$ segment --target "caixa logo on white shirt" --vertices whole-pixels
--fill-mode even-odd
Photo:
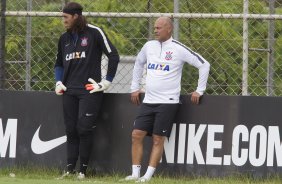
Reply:
[[[170,69],[169,65],[165,64],[159,64],[149,63],[148,65],[148,69],[159,70],[166,71],[170,71]]]

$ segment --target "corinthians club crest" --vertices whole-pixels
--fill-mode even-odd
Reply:
[[[167,60],[171,60],[172,58],[172,56],[173,52],[169,51],[170,52],[166,52],[165,60],[166,59]]]
[[[86,46],[88,45],[88,40],[87,42],[88,38],[84,37],[82,38],[81,39],[81,46],[85,47]]]

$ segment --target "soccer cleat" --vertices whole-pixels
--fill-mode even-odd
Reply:
[[[127,176],[123,179],[126,181],[134,181],[138,180],[139,177],[133,176],[134,175],[130,175],[128,176]]]
[[[148,182],[150,179],[143,177],[141,177],[137,179],[136,182],[137,183],[141,183]]]
[[[80,172],[81,173],[78,173],[77,179],[81,180],[85,179],[85,174],[84,174]]]
[[[62,176],[61,176],[56,179],[61,179],[68,178],[72,176],[73,176],[74,172],[72,172],[66,171],[68,172],[64,172]]]
[[[139,177],[130,175],[128,176],[127,176],[122,180],[125,181],[137,181]]]

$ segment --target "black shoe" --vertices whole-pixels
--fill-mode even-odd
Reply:
[[[61,175],[63,176],[61,176],[56,179],[63,179],[73,177],[75,173],[75,171],[70,172],[72,171],[68,171],[66,172],[65,172]]]
[[[81,172],[79,174],[78,172],[77,179],[80,180],[81,180],[85,179],[85,174]]]

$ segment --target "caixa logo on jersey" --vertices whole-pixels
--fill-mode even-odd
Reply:
[[[85,51],[81,51],[83,52],[75,52],[68,54],[66,54],[66,59],[65,57],[66,61],[68,61],[73,59],[77,59],[86,58],[86,54]]]
[[[16,158],[17,135],[17,130],[18,120],[16,119],[8,119],[7,122],[5,130],[4,129],[3,123],[1,117],[0,119],[0,157],[3,158],[9,157],[10,158]],[[66,142],[66,136],[57,137],[50,140],[44,140],[44,141],[40,139],[39,133],[41,125],[39,125],[39,126],[33,135],[31,141],[31,149],[34,154],[43,154],[61,145]],[[8,150],[9,147],[9,152]],[[8,155],[6,154],[9,153]]]
[[[244,125],[238,125],[233,128],[232,135],[224,136],[224,125],[208,124],[179,124],[179,132],[176,133],[176,125],[174,123],[170,138],[165,141],[164,154],[164,158],[168,164],[172,163],[175,164],[175,155],[177,164],[182,164],[219,165],[229,165],[242,166],[251,164],[252,166],[259,167],[264,165],[270,167],[274,166],[281,167],[282,165],[282,146],[280,137],[279,126],[271,126],[265,127],[261,125],[256,125],[250,128]],[[230,145],[225,148],[221,145]],[[222,137],[229,137],[232,139],[227,139]]]
[[[159,70],[165,71],[169,71],[170,70],[169,65],[165,64],[159,64],[149,63],[148,65],[148,69]]]

